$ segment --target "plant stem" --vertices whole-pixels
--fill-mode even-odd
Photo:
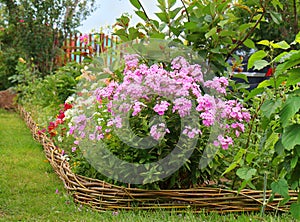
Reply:
[[[262,5],[263,12],[262,13],[260,17],[256,22],[254,26],[252,28],[241,41],[239,41],[235,47],[227,54],[225,62],[226,61],[227,61],[238,48],[244,43],[255,30],[256,28],[259,24],[263,18],[266,12],[265,6]]]
[[[258,118],[258,113],[265,100],[265,99],[264,97],[261,101],[261,103],[260,103],[258,108],[256,110],[254,117],[253,116],[252,120],[249,133],[248,136],[245,148],[247,150],[249,146],[250,142],[251,135],[255,124],[254,124],[256,119]]]
[[[185,10],[186,15],[187,17],[189,23],[190,21],[190,17],[186,6],[183,0],[181,0],[181,2]]]
[[[145,9],[141,3],[140,0],[137,0],[139,4],[141,7],[141,8],[145,15],[147,19],[147,22],[151,21],[150,20],[149,16],[147,14]]]

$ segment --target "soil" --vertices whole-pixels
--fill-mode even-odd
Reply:
[[[3,90],[5,91],[0,91],[0,108],[8,110],[11,110],[16,108],[15,100],[15,96],[17,96],[9,90]]]

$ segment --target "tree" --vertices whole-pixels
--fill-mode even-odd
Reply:
[[[4,45],[2,46],[3,54],[12,58],[13,59],[6,62],[11,63],[6,65],[13,66],[16,64],[11,64],[12,60],[21,56],[25,57],[26,61],[31,61],[37,68],[40,72],[42,76],[49,74],[56,68],[55,59],[60,52],[61,54],[60,48],[65,37],[65,33],[72,32],[79,26],[81,21],[85,19],[94,9],[95,0],[45,0],[41,1],[37,0],[0,0],[1,7],[1,11],[3,11],[0,16],[5,15],[6,19],[5,24],[1,24],[5,28],[0,36],[0,41]],[[2,61],[6,59],[0,58],[0,66]],[[8,76],[9,76],[15,73],[9,73]],[[7,51],[9,55],[5,54]],[[13,72],[11,69],[9,72]]]

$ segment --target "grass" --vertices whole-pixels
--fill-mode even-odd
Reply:
[[[293,221],[289,215],[274,216],[270,215],[261,216],[258,214],[229,214],[225,215],[211,214],[195,214],[188,212],[184,214],[180,214],[173,212],[155,211],[151,212],[141,211],[119,212],[106,212],[102,213],[94,211],[92,209],[79,206],[72,202],[72,198],[65,191],[62,183],[52,169],[45,157],[41,145],[34,141],[29,130],[17,113],[4,111],[0,109],[0,212],[0,221],[116,221],[120,222],[125,221],[193,221],[197,222],[222,221],[226,222],[235,221]]]

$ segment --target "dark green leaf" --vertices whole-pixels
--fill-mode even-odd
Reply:
[[[256,48],[255,44],[251,39],[247,39],[247,40],[243,42],[244,45],[249,48],[255,49]]]
[[[283,147],[282,141],[280,138],[275,145],[274,150],[275,148],[275,152],[279,155],[283,154],[284,150],[284,145]]]
[[[258,95],[265,91],[265,89],[261,87],[260,88],[256,88],[252,90],[251,91],[245,99],[245,103],[246,102]]]
[[[245,180],[249,180],[256,174],[257,170],[253,168],[244,167],[239,169],[238,169],[236,173],[238,177],[239,176],[241,179]]]
[[[286,86],[295,85],[299,83],[300,81],[300,68],[295,68],[288,71],[288,78],[286,84]]]
[[[293,149],[296,145],[300,145],[300,125],[298,124],[294,124],[285,128],[284,127],[282,138],[282,142],[285,148],[285,149],[289,150]]]
[[[281,195],[285,198],[289,197],[289,193],[287,181],[284,179],[280,179],[277,181],[275,181],[271,183],[271,187],[273,192],[276,193],[280,194]]]
[[[272,100],[269,100],[265,101],[261,107],[261,109],[264,115],[268,118],[270,118],[272,114],[276,111],[276,109],[280,107],[282,103],[281,100],[275,100],[277,101]]]
[[[294,96],[296,97],[288,97],[284,104],[283,108],[280,113],[280,119],[283,127],[285,127],[288,125],[289,125],[291,118],[297,113],[300,108],[300,97]]]
[[[270,15],[272,19],[276,24],[280,24],[281,21],[282,23],[282,17],[280,13],[273,11],[269,11]]]
[[[300,220],[300,202],[296,202],[298,203],[292,203],[290,207],[290,210],[291,214],[295,219]]]

